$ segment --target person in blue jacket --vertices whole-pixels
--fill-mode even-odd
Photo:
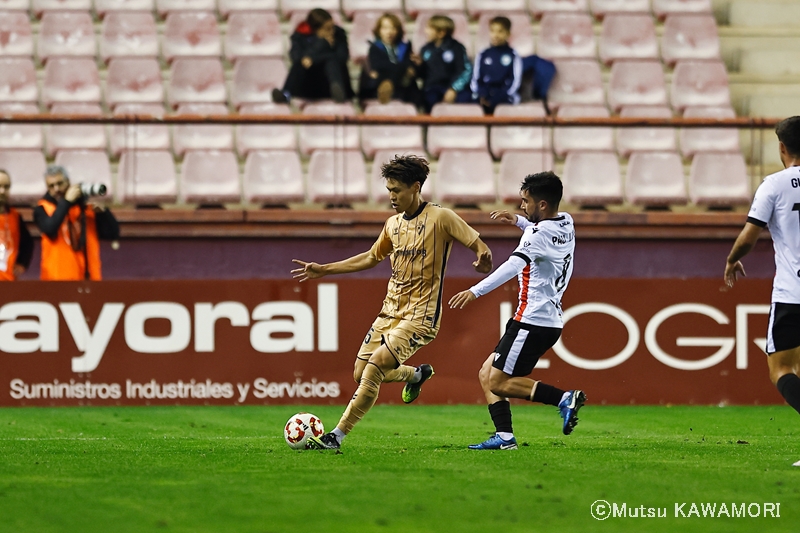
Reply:
[[[517,104],[521,101],[519,92],[523,73],[523,64],[522,59],[516,51],[508,45],[511,29],[511,22],[508,17],[498,16],[490,20],[489,24],[490,36],[490,46],[477,55],[470,84],[471,94],[461,101],[480,103],[486,114],[493,114],[497,104]]]
[[[453,20],[447,16],[435,15],[430,18],[425,29],[426,36],[428,43],[421,48],[420,56],[412,56],[412,60],[417,66],[417,76],[423,80],[423,93],[422,104],[426,112],[430,113],[433,106],[438,102],[454,103],[461,92],[467,90],[472,71],[472,66],[468,59],[465,47],[451,36],[456,28]]]
[[[383,105],[394,99],[414,104],[418,104],[419,92],[416,82],[416,69],[412,61],[412,44],[404,39],[404,31],[401,20],[395,14],[385,13],[377,21],[373,31],[375,41],[371,42],[366,63],[362,71],[359,87],[359,100],[363,100],[378,99]]]

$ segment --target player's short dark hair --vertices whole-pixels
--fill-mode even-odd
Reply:
[[[313,8],[308,14],[306,18],[306,22],[309,26],[311,30],[315,32],[321,28],[328,21],[332,20],[332,16],[327,10],[320,8]]]
[[[776,126],[775,131],[780,142],[784,144],[789,154],[796,156],[800,156],[800,116],[793,116],[780,121]]]
[[[563,185],[559,177],[553,171],[547,171],[526,176],[521,185],[521,191],[525,191],[532,197],[538,200],[545,200],[550,208],[558,208],[563,194]]]
[[[503,27],[507,32],[511,32],[511,25],[512,25],[511,21],[508,17],[502,16],[496,16],[489,21],[489,25],[497,24]]]
[[[400,156],[396,155],[393,159],[381,165],[381,174],[384,179],[393,179],[410,186],[416,182],[420,182],[420,188],[425,184],[429,171],[428,162],[424,158],[412,155],[406,155]]]

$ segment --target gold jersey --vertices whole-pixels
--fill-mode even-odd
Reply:
[[[391,256],[392,273],[380,316],[411,321],[421,326],[438,330],[442,305],[443,280],[445,275],[446,265],[454,240],[469,248],[478,239],[479,233],[451,210],[432,203],[423,203],[415,215],[408,217],[403,213],[390,217],[386,222],[380,236],[370,250],[370,255],[379,261]]]

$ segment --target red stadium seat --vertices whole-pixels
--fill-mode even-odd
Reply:
[[[498,181],[498,193],[501,201],[505,202],[520,203],[519,191],[522,180],[529,174],[550,170],[554,169],[553,154],[548,150],[515,150],[505,152],[501,160]]]
[[[637,127],[635,128],[618,128],[617,133],[617,151],[623,157],[628,157],[632,151],[676,151],[677,147],[676,140],[676,133],[674,128],[653,127]],[[619,116],[629,118],[662,118],[667,119],[672,118],[672,110],[666,106],[624,106]]]
[[[175,165],[169,151],[145,150],[123,152],[120,158],[117,179],[117,183],[119,194],[119,201],[143,205],[148,205],[164,203],[175,203],[177,196],[177,180],[175,172]]]
[[[266,205],[283,205],[293,202],[304,202],[305,190],[301,165],[298,153],[294,150],[256,150],[249,153],[246,160],[243,179],[244,201],[248,203]]]
[[[46,167],[46,160],[41,150],[25,150],[15,149],[13,150],[0,150],[0,168],[7,171],[12,181],[12,185],[10,191],[11,205],[33,204],[43,196],[44,174]]]
[[[107,73],[106,86],[106,102],[109,107],[113,108],[117,105],[124,103],[163,103],[164,95],[160,66],[156,58],[115,58],[110,61]]]
[[[565,162],[563,174],[564,188],[564,201],[571,204],[594,206],[600,206],[612,204],[621,204],[623,200],[623,189],[619,161],[617,155],[613,152],[604,151],[592,152],[573,152],[568,155]]]
[[[83,182],[101,183],[107,186],[107,196],[110,201],[114,198],[114,189],[108,156],[104,150],[60,150],[55,158],[55,164],[63,166],[68,172],[72,181],[76,183]]]
[[[170,150],[170,137],[168,125],[152,124],[120,124],[113,126],[110,140],[111,153],[117,156],[124,150]],[[163,104],[157,103],[130,103],[117,105],[114,111],[114,116],[127,115],[150,115],[163,118],[164,112]]]
[[[574,151],[609,151],[614,150],[614,140],[613,129],[609,127],[572,126],[568,127],[554,127],[553,141],[555,153],[560,157]],[[606,118],[610,116],[608,109],[604,106],[565,105],[559,108],[558,118],[587,118],[591,117]]]
[[[458,204],[494,203],[496,199],[496,189],[492,158],[487,151],[446,149],[441,152],[435,178],[434,196],[437,201]]]
[[[591,17],[585,13],[546,13],[542,16],[537,45],[537,55],[548,59],[567,58],[594,58],[596,54],[596,49],[593,26]]]
[[[500,158],[506,151],[525,150],[547,150],[551,149],[550,128],[545,126],[491,126],[490,131],[490,141],[491,151],[496,158]],[[496,107],[494,117],[522,117],[541,118],[547,116],[542,102],[528,102],[516,105],[504,104]]]
[[[119,12],[152,12],[155,7],[154,0],[94,0],[95,10],[102,19],[110,13]]]
[[[38,89],[36,77],[36,71],[32,60],[28,58],[0,58],[0,101],[5,102],[38,102]]]
[[[402,0],[342,0],[342,9],[346,17],[353,20],[358,13],[370,12],[374,13],[393,12],[402,12],[403,8]]]
[[[241,188],[236,157],[232,151],[204,150],[188,150],[184,158],[181,170],[180,197],[183,202],[205,205],[212,204],[241,203]]]
[[[616,14],[620,13],[635,14],[650,14],[650,0],[590,0],[592,14],[599,20],[603,19],[606,15],[612,13]]]
[[[312,154],[309,162],[307,179],[309,200],[316,203],[335,204],[349,204],[353,202],[365,202],[368,198],[367,180],[363,156],[359,150],[323,150],[317,150]]]
[[[234,106],[238,107],[244,104],[255,103],[266,103],[272,101],[272,89],[283,87],[287,74],[286,68],[282,59],[274,58],[263,58],[247,57],[238,59],[234,67],[231,99]]]
[[[238,153],[243,156],[253,150],[297,150],[297,138],[294,124],[259,124],[257,125],[237,125],[236,130],[236,143]],[[243,115],[291,115],[291,110],[287,104],[264,103],[262,104],[245,104],[238,111]]]
[[[30,0],[0,0],[0,10],[5,11],[28,11],[30,8]]]
[[[218,150],[227,151],[233,149],[233,126],[229,124],[215,124],[207,125],[188,124],[184,125],[175,125],[173,132],[173,151],[178,158],[189,150]],[[223,104],[181,104],[175,114],[182,115],[228,115],[228,108]]]
[[[41,149],[43,144],[42,128],[40,124],[30,124],[10,123],[0,123],[0,149]],[[39,114],[39,110],[37,105],[30,103],[0,103],[0,116],[17,114],[23,115]]]
[[[665,21],[662,42],[662,56],[665,63],[673,65],[679,60],[694,59],[720,59],[720,44],[716,22],[713,15],[669,15]]]
[[[103,20],[100,42],[100,55],[106,63],[112,58],[119,57],[157,57],[159,53],[159,46],[157,28],[152,14],[148,12],[109,12]]]
[[[369,50],[370,42],[376,40],[372,32],[377,21],[383,14],[383,12],[357,11],[354,16],[351,30],[348,35],[348,42],[350,59],[357,63],[363,63],[366,59]]]
[[[445,149],[475,150],[487,151],[487,132],[484,126],[437,126],[428,126],[427,139],[427,151],[435,157],[439,156],[440,152]],[[483,111],[478,104],[455,104],[439,103],[434,106],[431,112],[432,117],[483,117]]]
[[[93,19],[88,12],[46,12],[42,17],[39,30],[38,45],[38,56],[44,63],[51,57],[89,57],[93,58],[96,54],[96,46]]]
[[[422,130],[420,126],[408,125],[380,125],[376,126],[362,126],[361,137],[361,147],[367,158],[372,158],[378,150],[392,150],[398,153],[410,152],[421,153],[423,149]],[[394,101],[385,105],[370,105],[365,111],[365,116],[417,116],[416,108],[411,104]]]
[[[222,53],[222,49],[217,20],[215,14],[210,12],[173,12],[168,14],[164,28],[164,33],[162,45],[162,55],[169,62],[178,57],[219,57]]]
[[[306,156],[317,150],[360,150],[358,126],[330,125],[300,125],[299,130],[299,145],[301,153]],[[336,116],[355,116],[355,110],[351,103],[315,102],[307,105],[303,110],[304,115],[314,114]]]
[[[509,42],[510,46],[515,49],[520,56],[525,57],[533,54],[535,49],[534,40],[530,18],[527,13],[503,13],[503,15],[510,19],[512,26]],[[478,22],[478,26],[475,44],[475,51],[480,52],[490,46],[489,27],[489,22],[496,14],[484,12],[481,16]]]
[[[280,25],[277,13],[269,12],[234,12],[229,15],[225,43],[225,54],[228,60],[233,61],[243,57],[268,57],[283,58],[284,51]]]
[[[52,156],[57,152],[66,149],[77,149],[106,150],[107,144],[106,130],[104,124],[53,124],[45,126],[47,141],[47,155]],[[77,114],[99,116],[103,115],[102,109],[98,104],[82,103],[57,103],[52,106],[51,112],[55,114]]]
[[[31,9],[37,17],[41,17],[44,12],[51,11],[63,12],[66,11],[79,11],[88,12],[92,9],[91,0],[32,0],[31,4]]]
[[[387,181],[382,177],[381,170],[381,166],[395,157],[399,155],[414,155],[428,160],[423,150],[412,150],[401,152],[394,150],[380,150],[375,153],[370,175],[370,200],[374,203],[386,207],[390,207],[388,192],[386,188]],[[432,185],[428,185],[423,188],[423,194],[427,195]],[[429,179],[426,183],[432,183]]]
[[[409,17],[416,18],[420,12],[426,11],[431,12],[447,13],[452,12],[461,12],[465,11],[465,0],[404,0],[405,10]]]
[[[667,95],[662,66],[659,60],[619,60],[612,65],[608,94],[609,107],[617,113],[623,105],[667,105]]]
[[[655,16],[662,21],[666,16],[674,14],[682,14],[711,13],[712,9],[711,0],[653,0],[652,7]]]
[[[33,39],[33,35],[28,13],[19,11],[6,11],[0,13],[0,56],[4,57],[13,56],[24,56],[29,57],[33,55],[34,48]]]
[[[529,0],[529,9],[532,15],[536,18],[540,18],[543,14],[551,12],[553,13],[566,12],[586,12],[588,9],[587,0]]]
[[[690,196],[693,203],[700,205],[722,206],[745,205],[749,204],[752,198],[745,161],[742,155],[738,153],[697,153],[692,161],[689,179]]]
[[[740,152],[739,132],[734,128],[682,128],[680,132],[680,139],[681,151],[684,157],[690,157],[699,152]],[[699,118],[732,119],[736,117],[735,112],[730,106],[724,107],[687,107],[684,112],[684,118]]]
[[[162,17],[166,17],[168,13],[184,11],[198,11],[211,12],[216,10],[216,0],[156,0],[156,8],[158,12]]]
[[[679,61],[676,66],[672,77],[671,96],[672,106],[676,111],[680,111],[689,106],[730,106],[730,93],[727,74],[724,63],[720,61]]]
[[[278,0],[218,0],[218,7],[220,14],[223,18],[227,18],[231,15],[238,12],[254,12],[271,11],[278,12]]]
[[[316,8],[321,8],[329,11],[332,15],[340,12],[340,0],[281,0],[281,11],[285,17],[292,17],[295,13],[299,12],[303,13],[303,18],[309,10]],[[291,25],[292,29],[296,25]]]
[[[425,35],[425,28],[430,17],[434,15],[441,14],[448,16],[453,20],[455,27],[453,38],[461,43],[465,47],[469,57],[475,57],[473,42],[469,29],[467,17],[464,13],[458,12],[445,12],[423,11],[418,14],[416,21],[414,34],[411,38],[415,51],[418,53],[427,42]]]
[[[490,13],[496,15],[502,15],[513,12],[527,12],[526,0],[466,0],[467,11],[472,18],[478,18],[485,13]]]
[[[673,204],[685,204],[687,200],[685,180],[682,163],[679,154],[672,152],[636,152],[631,155],[628,166],[625,191],[627,200],[635,205],[656,206],[665,206]]]
[[[605,105],[605,96],[599,62],[592,60],[569,60],[563,59],[554,61],[556,68],[556,75],[548,93],[548,104],[552,110],[557,110],[560,105],[565,104],[594,105]]]
[[[652,17],[648,14],[620,14],[612,13],[604,18],[602,32],[600,39],[600,60],[608,65],[619,59],[658,59],[658,45]]]
[[[171,76],[169,84],[169,100],[171,105],[176,106],[182,103],[225,103],[227,98],[223,66],[219,58],[175,58],[171,68]]]
[[[99,74],[94,58],[53,58],[45,65],[42,100],[44,105],[49,106],[56,102],[76,102],[99,103],[101,99],[101,92]]]

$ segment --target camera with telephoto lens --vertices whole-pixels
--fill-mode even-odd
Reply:
[[[105,184],[99,183],[93,183],[85,182],[79,184],[80,191],[84,197],[105,196],[107,192],[107,188]]]

